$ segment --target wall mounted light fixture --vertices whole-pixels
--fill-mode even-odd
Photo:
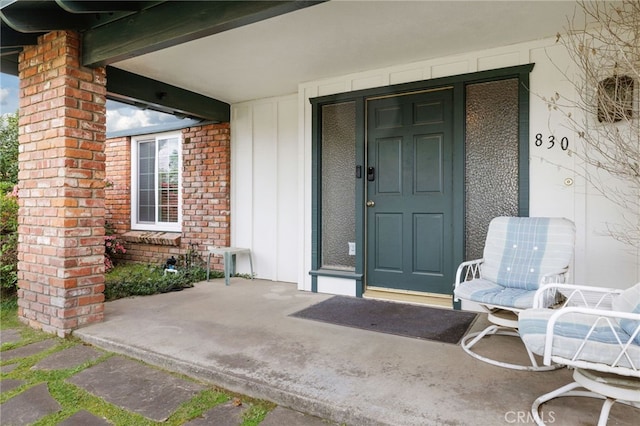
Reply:
[[[615,75],[612,77],[607,78],[598,82],[598,109],[597,114],[599,122],[607,122],[611,123],[631,118],[633,114],[633,103],[634,81],[632,77]]]

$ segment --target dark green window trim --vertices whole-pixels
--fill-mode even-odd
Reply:
[[[342,99],[338,98],[325,102],[312,102],[312,239],[312,258],[310,275],[312,276],[312,292],[317,292],[317,276],[323,276],[356,279],[356,296],[361,298],[364,288],[363,274],[364,268],[364,254],[362,248],[364,244],[364,192],[365,186],[364,179],[356,179],[354,191],[356,199],[356,224],[355,241],[358,248],[356,252],[355,271],[349,271],[333,270],[321,268],[321,257],[322,249],[321,245],[322,225],[321,212],[319,202],[322,198],[322,187],[320,166],[322,162],[321,138],[322,106],[337,103],[354,102],[356,111],[356,165],[364,166],[365,157],[364,148],[364,127],[360,124],[364,123],[364,97],[346,96]]]
[[[495,69],[456,75],[393,85],[323,96],[309,99],[312,105],[352,101],[360,98],[364,99],[373,97],[396,94],[434,88],[462,83],[466,84],[487,81],[492,81],[517,77],[527,75],[527,83],[529,74],[533,69],[535,64],[529,64]]]
[[[529,155],[529,136],[530,114],[530,96],[529,92],[530,82],[530,77],[529,72],[525,73],[524,72],[519,75],[520,82],[519,91],[519,148],[519,216],[528,218],[530,209],[529,201],[530,197]]]
[[[365,183],[364,178],[356,179],[354,194],[356,198],[356,265],[355,272],[321,269],[320,265],[321,243],[320,238],[322,221],[319,201],[322,195],[319,164],[321,164],[321,118],[322,106],[335,103],[354,102],[356,106],[356,165],[365,166],[365,101],[369,98],[437,88],[443,86],[454,86],[454,96],[457,106],[455,111],[457,123],[454,132],[456,138],[464,138],[465,133],[464,124],[464,86],[468,84],[514,78],[518,78],[520,83],[519,92],[519,216],[529,216],[529,89],[529,75],[535,64],[524,65],[509,67],[394,85],[318,97],[310,99],[312,107],[312,210],[311,263],[312,291],[317,292],[317,276],[323,276],[356,279],[356,296],[361,298],[364,291],[364,259]],[[459,247],[464,247],[464,229],[453,233]],[[463,249],[455,255],[454,263],[458,264],[463,261]],[[460,179],[456,185],[456,189],[464,191],[464,179]],[[464,206],[454,209],[464,218]],[[462,177],[465,170],[457,170]]]
[[[464,85],[493,81],[518,78],[519,82],[518,98],[519,114],[519,130],[518,134],[519,144],[519,158],[518,213],[519,217],[528,217],[530,209],[529,197],[530,193],[529,158],[530,91],[529,93],[530,81],[530,74],[535,65],[534,63],[520,66],[510,67],[463,75],[477,76],[477,78],[465,80]]]

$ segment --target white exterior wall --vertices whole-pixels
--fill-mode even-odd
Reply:
[[[298,280],[300,249],[299,227],[297,223],[301,217],[299,210],[298,165],[298,139],[297,96],[286,96],[236,104],[231,107],[231,246],[251,248],[256,277],[277,281],[294,282]],[[249,273],[249,265],[244,256],[237,256],[237,272]]]
[[[571,75],[569,60],[563,47],[555,44],[555,38],[498,48],[457,56],[401,65],[300,84],[297,95],[248,102],[232,105],[232,245],[252,247],[257,274],[260,278],[297,282],[300,290],[311,290],[311,188],[311,98],[325,95],[525,64],[536,63],[530,77],[530,216],[565,216],[575,222],[577,229],[576,254],[572,280],[579,283],[625,288],[640,280],[640,250],[614,241],[606,232],[606,221],[613,222],[620,211],[596,192],[575,170],[574,157],[558,148],[535,147],[535,134],[542,133],[544,141],[551,134],[559,141],[564,136],[569,138],[571,150],[577,147],[578,137],[564,126],[562,116],[558,111],[550,111],[542,99],[560,91],[564,96],[575,97],[573,86],[564,75]],[[355,294],[355,281],[332,278],[319,280],[319,287],[326,285],[327,291],[338,294]],[[567,178],[573,179],[573,185],[564,184]]]
[[[579,102],[576,85],[572,83],[581,77],[567,58],[565,47],[555,44],[553,39],[549,45],[531,49],[530,60],[536,64],[531,77],[530,175],[530,216],[563,215],[573,220],[577,227],[575,260],[571,280],[577,283],[605,287],[627,288],[640,280],[640,249],[618,242],[612,238],[607,230],[608,224],[623,223],[623,209],[605,198],[584,177],[580,160],[560,150],[534,147],[535,133],[554,134],[557,141],[566,136],[570,139],[571,148],[579,152],[584,149],[576,132],[568,127],[563,115],[558,111],[551,111],[539,97],[549,98],[557,92],[566,98]],[[584,119],[584,112],[577,108],[570,112],[579,123]],[[588,117],[591,124],[597,123],[596,117]],[[572,186],[566,183],[567,178],[573,180]],[[636,214],[635,221],[640,220],[640,215]]]

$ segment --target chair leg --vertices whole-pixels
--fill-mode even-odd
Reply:
[[[495,334],[499,331],[499,327],[495,325],[490,325],[481,332],[471,333],[467,334],[463,339],[461,345],[466,350],[472,347],[483,338],[487,335]],[[467,339],[473,338],[472,342],[467,343]]]
[[[613,397],[605,395],[613,391],[621,391],[614,385],[605,385],[605,389],[600,386],[603,384],[598,381],[591,381],[579,369],[575,369],[573,375],[575,381],[537,398],[532,405],[531,411],[533,418],[537,425],[542,426],[545,424],[540,414],[540,406],[552,399],[566,396],[595,398],[604,400],[600,413],[597,426],[606,426],[612,406],[616,402],[638,408],[640,408],[636,401],[630,401],[623,399],[617,399]],[[590,385],[598,383],[597,391],[592,391]],[[584,390],[573,390],[581,387]],[[637,399],[637,392],[634,397]],[[605,394],[599,393],[604,392]]]
[[[598,422],[597,426],[606,426],[611,408],[615,402],[615,400],[610,398],[606,398],[601,411]]]
[[[525,346],[527,352],[532,365],[522,365],[504,362],[489,358],[472,351],[471,348],[483,338],[489,335],[505,335],[519,338],[518,332],[511,328],[491,324],[481,332],[470,333],[463,337],[461,344],[462,349],[471,356],[484,362],[500,367],[524,371],[548,371],[555,370],[561,367],[560,365],[543,366],[538,364],[532,352]]]
[[[556,398],[560,396],[566,396],[566,394],[576,388],[581,387],[581,385],[576,382],[572,382],[562,387],[541,396],[536,399],[532,405],[531,412],[534,420],[538,426],[544,426],[545,424],[540,414],[539,408],[543,404],[547,402],[552,399]]]
[[[531,412],[534,420],[538,426],[546,426],[540,414],[540,406],[554,398],[570,396],[575,397],[586,397],[604,399],[597,426],[606,426],[611,408],[617,400],[611,398],[607,398],[594,392],[586,390],[584,391],[572,391],[572,390],[583,386],[577,382],[573,382],[546,394],[541,396],[535,400],[532,406]]]

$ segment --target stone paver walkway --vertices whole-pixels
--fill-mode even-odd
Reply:
[[[80,407],[64,407],[65,402],[54,397],[47,382],[34,380],[40,370],[43,374],[63,374],[65,385],[72,385],[127,412],[138,414],[149,420],[149,424],[164,422],[184,404],[195,398],[203,391],[215,389],[208,385],[161,370],[123,356],[111,354],[88,345],[55,338],[48,338],[34,343],[22,342],[20,329],[8,329],[0,332],[0,343],[8,348],[0,353],[0,402],[1,422],[3,426],[13,426],[28,425],[48,417],[59,418],[57,425],[74,426],[100,426],[117,424],[116,420],[103,417]],[[251,406],[251,402],[243,402],[241,396],[209,407],[199,416],[182,423],[191,426],[215,425],[224,426],[238,426],[243,424],[243,416]],[[268,413],[260,424],[266,426],[326,426],[330,424],[324,420],[282,407],[277,407]],[[65,415],[59,415],[64,410]]]
[[[47,415],[58,412],[62,407],[50,394],[46,383],[41,383],[24,391],[0,405],[0,411],[2,414],[2,421],[3,425],[27,425],[32,423]]]
[[[71,377],[68,381],[113,404],[130,411],[138,413],[147,418],[161,422],[165,421],[181,404],[189,400],[207,387],[202,385],[179,378],[143,364],[121,356],[114,356]]]
[[[87,345],[77,345],[55,353],[45,358],[36,364],[33,368],[43,370],[59,370],[73,368],[86,362],[90,362],[96,360],[105,354],[104,352]]]
[[[112,424],[106,421],[106,420],[96,416],[85,410],[81,410],[76,413],[70,417],[60,423],[59,422],[59,426],[108,426]]]

